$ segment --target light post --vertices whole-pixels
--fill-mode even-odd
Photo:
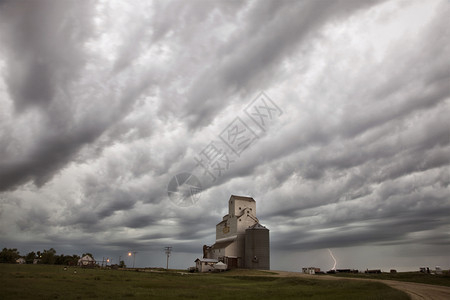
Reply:
[[[134,252],[129,252],[128,255],[130,258],[133,254],[133,269],[135,266],[135,258],[137,251],[132,251]]]

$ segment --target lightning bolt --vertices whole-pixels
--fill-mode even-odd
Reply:
[[[334,262],[334,264],[332,270],[335,270],[336,268],[337,261],[336,260],[331,250],[329,248],[328,250]]]

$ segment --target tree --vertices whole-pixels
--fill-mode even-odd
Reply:
[[[126,266],[123,260],[120,260],[119,265],[120,268],[126,268]]]
[[[25,256],[26,263],[28,264],[32,264],[37,257],[35,252],[33,251],[29,253]]]
[[[64,265],[65,263],[65,259],[64,254],[60,254],[62,255],[55,255],[55,259],[54,264],[59,265]]]
[[[20,256],[19,251],[15,248],[11,249],[3,248],[3,249],[0,253],[0,263],[15,263],[16,261]]]
[[[80,258],[81,257],[75,254],[73,254],[71,260],[67,263],[70,265],[77,265],[78,261]]]
[[[56,259],[55,264],[66,265],[76,265],[78,261],[79,257],[78,255],[74,255],[70,256],[71,255],[66,255],[60,254],[62,255],[56,256]]]
[[[44,264],[54,264],[56,260],[55,253],[56,255],[56,250],[52,248],[48,249],[50,250],[44,250],[43,254],[42,252],[42,256],[41,263]]]

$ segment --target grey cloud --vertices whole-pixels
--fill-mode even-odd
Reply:
[[[185,115],[190,117],[190,126],[195,127],[207,124],[223,107],[225,103],[217,100],[227,98],[232,93],[238,92],[248,96],[248,90],[257,85],[262,87],[270,80],[275,80],[270,75],[276,72],[279,63],[294,52],[298,44],[316,29],[325,23],[353,12],[363,7],[372,5],[377,2],[335,2],[325,5],[321,2],[285,2],[266,2],[261,5],[255,5],[249,13],[250,17],[249,28],[245,28],[238,33],[240,34],[222,47],[233,51],[222,51],[225,57],[220,59],[222,65],[209,68],[200,76],[198,81],[194,82],[188,93],[189,104],[185,108]]]
[[[34,138],[40,142],[25,150],[23,157],[2,157],[0,176],[0,190],[12,189],[32,179],[39,187],[49,180],[75,156],[81,148],[95,141],[108,128],[119,121],[128,113],[143,91],[152,85],[151,74],[144,72],[139,80],[128,78],[108,78],[106,74],[94,74],[106,82],[94,84],[89,89],[92,93],[79,93],[75,88],[83,88],[83,78],[79,77],[82,70],[85,77],[93,76],[84,69],[90,56],[85,47],[88,39],[96,34],[91,24],[91,12],[93,8],[90,2],[73,3],[73,9],[68,9],[65,4],[48,1],[7,3],[4,11],[5,21],[14,16],[10,22],[24,28],[18,36],[14,35],[13,27],[5,26],[3,32],[4,39],[11,42],[3,46],[9,54],[8,62],[10,95],[19,113],[31,107],[39,107],[35,112],[44,120],[39,128],[32,128],[38,135]],[[120,93],[113,90],[105,92],[105,88],[118,85],[121,81],[128,82]],[[26,141],[16,141],[19,147],[24,146]],[[24,117],[23,113],[17,117]]]
[[[37,106],[44,109],[54,100],[57,87],[64,88],[77,75],[84,62],[83,42],[91,35],[91,7],[85,2],[62,3],[51,1],[33,1],[17,2],[9,1],[3,4],[1,13],[3,22],[10,26],[3,26],[3,35],[4,47],[9,55],[8,64],[8,80],[10,93],[14,100],[14,104],[19,112],[31,106]]]
[[[323,248],[376,246],[397,249],[419,244],[423,253],[428,246],[442,256],[445,251],[434,248],[449,245],[448,228],[450,174],[448,120],[449,75],[447,15],[449,6],[444,2],[416,3],[341,1],[329,3],[312,1],[224,2],[198,1],[192,4],[174,1],[105,4],[89,2],[61,4],[47,1],[1,3],[0,103],[0,237],[7,247],[56,246],[62,249],[91,249],[100,255],[118,255],[135,248],[142,260],[161,255],[163,246],[171,245],[180,252],[201,254],[201,245],[214,242],[215,226],[227,210],[229,194],[253,195],[257,202],[258,219],[269,227],[275,257],[281,249],[296,253]],[[262,89],[283,109],[283,114],[214,182],[196,164],[194,157],[226,127]],[[179,208],[167,198],[167,185],[172,176],[182,171],[196,172],[204,188],[198,203],[190,208]],[[397,40],[387,35],[376,35],[387,48],[378,49],[378,41],[366,41],[371,34],[360,28],[383,27],[386,21],[394,24],[415,6],[434,10],[426,19],[410,23]],[[427,15],[424,9],[417,18]]]
[[[442,233],[449,227],[444,217],[449,213],[449,208],[444,210],[440,209],[430,209],[419,211],[413,213],[409,212],[404,213],[398,210],[396,214],[389,219],[377,218],[368,218],[365,223],[358,226],[346,225],[352,219],[342,220],[338,223],[314,224],[316,225],[308,227],[315,230],[310,232],[307,228],[298,229],[286,234],[282,233],[277,233],[276,238],[280,242],[275,245],[282,245],[284,242],[285,247],[300,249],[331,248],[345,247],[349,245],[382,244],[397,244],[424,243],[434,245],[445,244],[449,242],[449,238],[442,239]],[[415,232],[425,231],[426,230],[430,231],[424,238],[409,239],[408,235]],[[325,233],[320,233],[316,230],[322,228],[336,228]]]

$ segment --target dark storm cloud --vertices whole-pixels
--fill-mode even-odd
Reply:
[[[299,230],[294,233],[285,234],[281,234],[274,239],[274,247],[280,249],[299,249],[306,250],[322,248],[334,248],[364,245],[392,245],[407,244],[448,245],[450,240],[445,234],[448,229],[447,223],[443,220],[450,210],[448,210],[444,213],[430,214],[426,216],[419,214],[415,215],[411,218],[400,221],[392,221],[384,223],[382,219],[372,221],[366,224],[362,224],[358,227],[346,226],[338,227],[334,230],[326,233],[321,233],[314,231],[311,232]],[[422,237],[411,238],[412,233],[430,230]],[[429,219],[433,217],[440,217],[442,221],[438,222]]]
[[[358,197],[351,199],[344,199],[340,208],[333,205],[321,206],[317,204],[307,208],[291,207],[275,212],[273,216],[264,216],[266,221],[276,227],[280,220],[279,216],[283,215],[284,225],[297,229],[287,232],[279,230],[275,239],[286,248],[301,249],[328,248],[333,247],[345,247],[349,245],[380,244],[392,244],[396,243],[403,244],[420,243],[436,245],[450,242],[446,236],[444,241],[442,233],[448,231],[448,225],[447,216],[450,212],[450,207],[448,203],[448,193],[440,194],[433,191],[419,193],[416,187],[409,191],[397,183],[386,187],[377,195],[367,195],[366,199]],[[428,232],[420,237],[411,238],[412,233]],[[440,187],[436,187],[437,192]]]
[[[8,56],[8,69],[7,80],[10,93],[13,99],[17,111],[21,112],[31,106],[37,106],[44,109],[54,100],[57,89],[64,89],[79,72],[84,63],[83,42],[92,35],[91,20],[91,7],[87,1],[65,3],[52,1],[6,1],[1,8],[3,47]]]
[[[71,121],[70,112],[66,111],[66,103],[52,103],[56,100],[66,102],[67,99],[56,99],[58,92],[66,93],[69,83],[76,78],[84,64],[84,55],[83,44],[88,37],[92,35],[90,20],[91,8],[87,2],[75,2],[65,3],[50,1],[30,1],[16,2],[10,1],[2,4],[1,15],[2,30],[0,30],[3,49],[7,56],[7,72],[6,77],[10,95],[15,107],[17,115],[23,114],[28,109],[35,107],[49,125],[54,127],[45,128],[38,138],[39,142],[26,157],[17,158],[3,157],[1,162],[0,185],[1,190],[11,188],[33,178],[38,185],[44,183],[56,171],[63,166],[81,144],[91,141],[99,133],[94,130],[84,128],[76,132],[61,130],[61,126],[68,129],[72,126],[66,123]],[[3,146],[7,147],[9,141],[2,141]]]
[[[238,92],[244,95],[249,95],[247,91],[257,86],[263,86],[276,79],[272,77],[282,60],[294,53],[299,43],[309,35],[313,34],[315,29],[327,22],[331,22],[335,19],[350,15],[359,9],[373,5],[378,1],[370,1],[366,2],[354,1],[314,2],[315,1],[297,2],[285,1],[273,2],[267,2],[250,4],[249,20],[247,27],[241,28],[236,33],[219,51],[220,55],[220,64],[206,69],[193,84],[187,95],[189,101],[184,111],[189,118],[191,127],[203,126],[209,123],[217,113],[228,103],[219,99],[228,98],[230,94]]]
[[[91,16],[93,8],[92,2],[87,1],[66,3],[50,1],[10,2],[4,4],[2,11],[2,21],[5,25],[2,31],[3,47],[7,56],[7,81],[10,95],[16,109],[17,118],[26,117],[26,113],[38,115],[43,120],[38,128],[34,128],[36,143],[27,149],[21,149],[25,154],[21,156],[16,153],[2,157],[0,175],[0,190],[11,189],[30,180],[39,186],[43,185],[72,160],[82,147],[93,142],[108,128],[123,118],[143,91],[148,87],[148,78],[144,77],[129,83],[119,94],[111,91],[104,95],[105,85],[118,85],[111,78],[103,77],[104,83],[91,86],[88,90],[92,93],[80,92],[74,90],[84,79],[78,76],[90,58],[86,46],[89,39],[96,36]],[[6,135],[1,147],[24,147],[21,143],[8,140]],[[125,80],[120,77],[116,80]],[[27,111],[36,108],[31,112]]]
[[[341,1],[183,2],[101,2],[11,1],[0,4],[0,96],[0,225],[1,241],[22,246],[24,239],[43,247],[88,248],[101,253],[134,249],[159,253],[164,246],[171,245],[180,252],[201,254],[201,245],[214,243],[215,226],[226,212],[229,194],[253,195],[257,202],[258,219],[271,230],[272,249],[290,251],[373,245],[400,247],[418,245],[449,246],[448,231],[450,172],[449,98],[450,52],[446,2],[416,3]],[[194,157],[233,120],[258,93],[266,90],[284,113],[214,182],[195,165]],[[188,208],[178,207],[167,198],[167,185],[174,174],[195,169],[204,189],[198,203]]]

